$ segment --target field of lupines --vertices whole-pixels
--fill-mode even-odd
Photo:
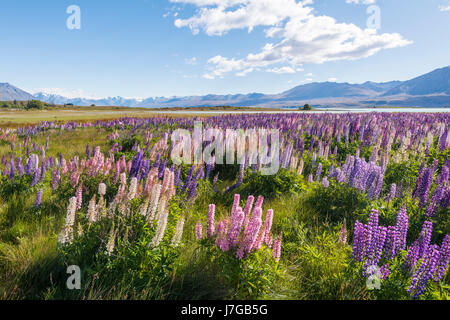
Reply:
[[[111,121],[54,123],[44,122],[34,126],[0,129],[0,299],[396,299],[448,299],[450,294],[450,188],[449,179],[450,159],[449,114],[427,113],[304,114],[227,115],[203,118],[124,118]],[[202,121],[205,128],[236,129],[264,128],[280,130],[281,146],[278,172],[274,175],[260,175],[258,164],[234,164],[176,165],[171,161],[172,131],[181,128],[193,131],[194,121]],[[67,268],[73,265],[80,266],[81,286],[79,290],[69,290]]]

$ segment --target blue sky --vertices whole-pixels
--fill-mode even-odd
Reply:
[[[70,96],[101,97],[114,96],[135,97],[262,92],[277,93],[308,82],[325,81],[351,82],[405,80],[449,64],[450,0],[220,0],[70,0],[11,1],[1,0],[0,5],[0,82],[8,82],[30,92],[44,91]],[[81,11],[81,29],[69,30],[65,23],[70,16],[65,10],[71,5],[77,5]],[[378,30],[368,29],[367,20],[371,15],[366,10],[373,5],[378,6],[381,18]]]

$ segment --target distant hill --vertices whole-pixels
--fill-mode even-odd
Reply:
[[[438,69],[431,72],[408,81],[406,81],[387,91],[382,96],[390,96],[402,94],[410,95],[414,96],[421,95],[450,94],[450,66],[444,68]]]
[[[210,94],[202,96],[162,97],[152,97],[140,100],[120,97],[111,97],[103,99],[68,98],[61,96],[44,93],[38,93],[33,96],[8,84],[0,84],[0,100],[21,100],[38,99],[45,102],[55,104],[69,104],[87,106],[94,104],[98,106],[120,106],[158,108],[185,107],[204,107],[225,105],[240,107],[290,107],[301,106],[307,103],[313,106],[369,107],[390,105],[395,106],[434,107],[450,107],[450,67],[445,67],[431,72],[408,81],[395,81],[378,83],[369,81],[361,84],[339,83],[333,82],[311,83],[297,86],[282,93],[269,95],[260,93],[220,95]]]
[[[11,101],[15,100],[20,101],[30,100],[33,99],[33,95],[30,94],[16,87],[11,85],[8,83],[0,83],[0,101]]]

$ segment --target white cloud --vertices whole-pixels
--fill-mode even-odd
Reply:
[[[267,71],[270,72],[279,74],[294,73],[297,71],[293,68],[288,66],[284,66],[284,67],[268,69]]]
[[[337,82],[338,80],[338,79],[334,77],[330,77],[329,79],[328,77],[328,82]]]
[[[256,27],[266,27],[265,34],[267,38],[272,40],[264,45],[259,52],[248,54],[244,59],[229,58],[218,55],[208,60],[209,71],[203,78],[212,79],[231,72],[241,76],[256,70],[262,70],[273,72],[279,69],[274,67],[276,65],[284,67],[284,70],[301,70],[301,66],[305,64],[320,64],[328,61],[347,60],[354,60],[371,56],[381,50],[405,46],[413,42],[404,39],[399,33],[390,33],[378,34],[376,30],[364,29],[350,23],[337,22],[334,18],[327,16],[318,16],[313,13],[312,0],[306,0],[298,2],[290,0],[170,0],[173,2],[194,4],[199,8],[194,15],[186,19],[175,19],[175,27],[189,27],[194,35],[201,31],[211,36],[221,36],[234,29],[247,29],[249,33]]]
[[[372,4],[376,3],[376,0],[346,0],[346,3],[364,4]]]
[[[195,57],[191,57],[193,58],[187,58],[185,59],[185,63],[189,65],[196,65],[197,63],[197,58]]]
[[[442,12],[446,11],[450,11],[450,5],[446,6],[439,6],[440,11],[444,11]]]
[[[305,76],[310,77],[314,76],[313,75],[312,73],[309,73]]]

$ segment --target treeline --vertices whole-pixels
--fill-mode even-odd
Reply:
[[[19,101],[16,100],[12,101],[4,101],[0,102],[0,108],[5,109],[20,109],[27,110],[34,109],[41,110],[57,106],[54,104],[49,104],[39,100]]]

